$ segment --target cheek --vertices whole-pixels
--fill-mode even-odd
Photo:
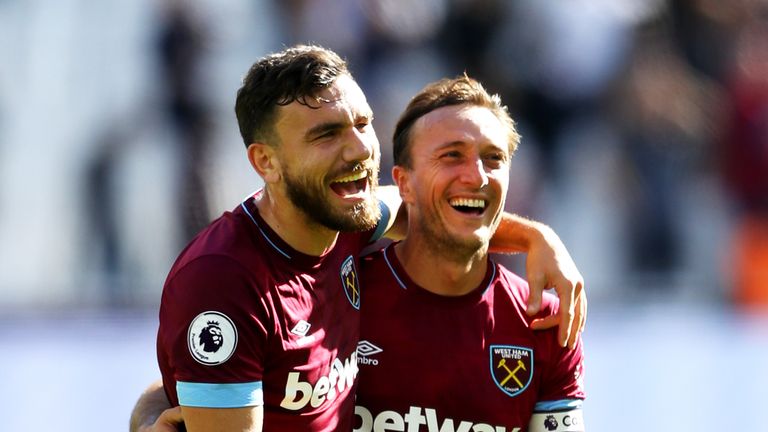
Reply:
[[[330,172],[331,166],[328,162],[328,155],[321,153],[304,151],[306,152],[298,153],[291,166],[291,173],[296,177],[307,179],[313,182],[322,181],[326,175]]]
[[[491,173],[491,177],[493,181],[501,191],[505,194],[508,189],[509,185],[509,173],[508,168],[504,170],[495,170]]]
[[[372,129],[366,134],[367,138],[367,144],[372,150],[374,156],[377,157],[380,153],[380,144],[374,131]]]

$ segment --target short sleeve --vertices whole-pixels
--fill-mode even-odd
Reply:
[[[234,260],[225,256],[203,256],[195,259],[177,271],[166,283],[161,304],[158,347],[167,357],[170,371],[176,384],[180,405],[210,407],[235,407],[259,405],[263,403],[261,389],[266,343],[273,328],[268,299],[267,290],[259,286],[255,276]]]
[[[561,347],[557,340],[557,327],[542,332],[544,346],[548,359],[547,373],[543,378],[541,389],[539,393],[539,401],[552,401],[569,399],[585,399],[583,381],[583,364],[584,356],[581,335],[577,340],[576,346],[572,349]],[[546,292],[543,299],[542,316],[558,313],[559,303],[558,298]]]

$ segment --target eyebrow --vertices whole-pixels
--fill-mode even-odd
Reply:
[[[332,121],[319,124],[309,129],[304,136],[306,140],[310,140],[314,137],[319,136],[327,132],[342,129],[352,124],[352,122],[346,121]],[[372,112],[366,112],[366,113],[355,116],[354,123],[362,119],[366,119],[369,121],[373,121],[373,116]]]
[[[435,151],[439,151],[455,147],[462,147],[466,146],[467,143],[463,141],[457,140],[453,141],[452,141],[444,143],[438,146],[435,150]]]
[[[435,153],[443,151],[447,149],[460,148],[464,148],[469,144],[465,141],[459,140],[455,140],[453,141],[447,142],[440,145],[436,148],[434,150]],[[504,148],[498,146],[492,143],[492,147],[499,150],[504,151]],[[507,152],[507,156],[510,156],[508,150]]]
[[[325,122],[327,123],[322,123],[311,128],[306,132],[304,136],[307,140],[311,139],[316,136],[319,136],[327,132],[342,129],[347,126],[350,122]]]

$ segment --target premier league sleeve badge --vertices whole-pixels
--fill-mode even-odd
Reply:
[[[225,314],[215,311],[208,311],[200,314],[193,319],[189,327],[187,339],[190,353],[197,362],[207,366],[214,366],[226,362],[233,354],[237,345],[237,330],[232,320]]]

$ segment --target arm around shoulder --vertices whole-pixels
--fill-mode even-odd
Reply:
[[[559,341],[562,346],[574,347],[576,339],[583,329],[586,321],[587,303],[583,278],[564,244],[554,230],[544,224],[505,212],[501,222],[491,242],[491,251],[496,252],[527,252],[526,265],[526,278],[530,287],[527,313],[534,316],[540,309],[543,290],[554,288],[560,300],[560,308],[558,314],[534,322],[534,328],[541,329],[559,325]]]

